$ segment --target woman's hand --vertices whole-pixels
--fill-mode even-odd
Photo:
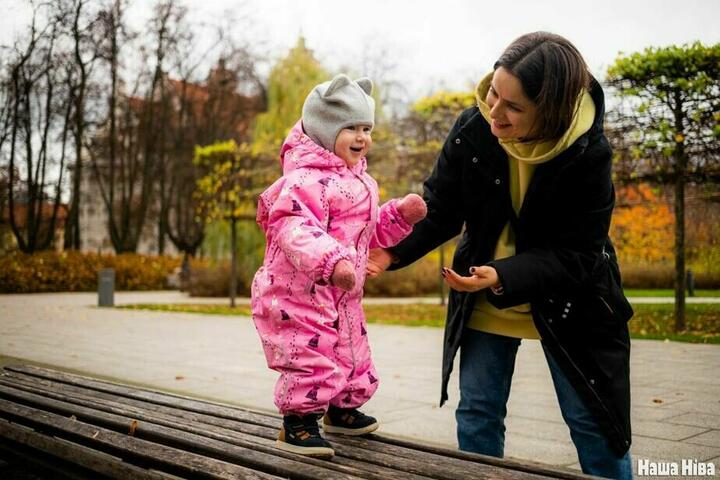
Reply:
[[[449,287],[457,291],[464,292],[474,292],[483,289],[499,285],[499,278],[497,272],[493,267],[487,266],[482,266],[478,267],[470,267],[471,276],[467,277],[461,276],[449,268],[442,268],[442,274],[446,283]]]
[[[380,248],[370,249],[366,270],[366,272],[368,277],[376,277],[390,266],[393,261],[393,256],[388,250]]]

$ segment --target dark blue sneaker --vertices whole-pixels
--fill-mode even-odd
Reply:
[[[335,433],[353,436],[363,435],[374,431],[379,428],[379,423],[375,418],[364,414],[355,408],[349,409],[343,409],[330,405],[328,410],[323,419],[324,424],[323,428],[326,433]]]
[[[303,416],[293,415],[284,416],[283,422],[276,445],[280,449],[302,455],[324,458],[330,458],[334,455],[334,451],[331,445],[320,435],[317,420],[319,415],[313,414]]]

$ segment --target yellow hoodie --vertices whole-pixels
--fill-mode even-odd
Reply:
[[[536,166],[552,159],[564,151],[591,128],[595,115],[595,106],[589,93],[585,91],[580,97],[580,104],[574,115],[570,126],[563,136],[557,139],[540,142],[531,142],[525,143],[515,140],[498,140],[508,157],[510,194],[515,214],[519,213],[524,197]],[[517,338],[540,338],[531,317],[529,304],[521,305],[505,309],[497,309],[489,303],[485,294],[480,292],[467,327],[477,330]],[[495,249],[494,259],[506,258],[515,254],[515,237],[509,222],[502,231]],[[485,100],[493,74],[491,72],[479,82],[476,91],[476,98],[479,110],[485,119],[490,122],[490,109]]]

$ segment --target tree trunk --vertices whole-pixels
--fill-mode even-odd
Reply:
[[[237,234],[236,229],[237,219],[233,216],[231,219],[231,260],[230,283],[230,306],[234,308],[235,306],[235,300],[237,288]]]
[[[675,331],[680,332],[686,330],[685,311],[685,242],[684,219],[684,190],[685,186],[684,169],[679,169],[675,183],[675,199],[674,203],[675,223],[675,327]],[[680,162],[679,157],[676,161]]]
[[[165,247],[166,227],[165,220],[167,217],[167,209],[166,188],[165,181],[167,172],[165,168],[165,159],[161,160],[161,165],[159,183],[159,196],[160,210],[157,223],[158,235],[158,255],[163,256],[165,253]]]
[[[682,105],[679,92],[675,91],[675,107],[674,111],[675,117],[676,144],[675,155],[675,198],[674,202],[675,226],[675,333],[686,330],[685,307],[685,237],[684,218],[685,208],[684,204],[685,192],[685,177],[687,165],[687,160],[684,149],[684,133],[682,121]]]

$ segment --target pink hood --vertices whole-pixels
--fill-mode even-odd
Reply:
[[[311,167],[323,169],[343,169],[347,168],[359,176],[366,171],[367,165],[367,161],[365,157],[361,158],[360,162],[353,167],[348,167],[343,159],[328,150],[317,144],[308,136],[304,132],[302,128],[302,122],[300,119],[290,131],[283,144],[280,153],[280,160],[284,176],[297,168],[306,167]]]

